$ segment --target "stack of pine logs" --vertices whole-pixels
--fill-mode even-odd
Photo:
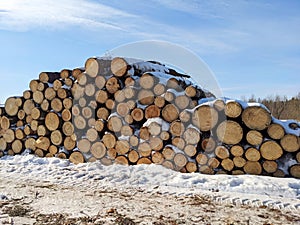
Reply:
[[[231,174],[235,175],[246,174],[267,175],[280,177],[289,176],[300,178],[300,143],[299,139],[300,129],[299,123],[292,121],[283,122],[275,119],[263,105],[246,103],[234,100],[216,99],[210,92],[202,90],[188,75],[179,73],[157,62],[135,60],[117,57],[113,59],[105,58],[89,58],[85,64],[85,68],[65,69],[60,72],[43,72],[39,74],[39,79],[30,81],[29,90],[24,91],[23,96],[8,98],[4,107],[0,107],[0,156],[19,154],[27,150],[41,157],[57,157],[69,160],[74,163],[92,162],[98,160],[105,165],[118,164],[130,165],[155,163],[180,172],[198,172],[208,174]]]

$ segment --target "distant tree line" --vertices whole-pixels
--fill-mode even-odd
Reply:
[[[297,95],[289,99],[285,96],[281,96],[277,95],[273,96],[269,96],[265,98],[256,98],[254,94],[248,99],[242,96],[242,100],[249,102],[258,102],[264,104],[271,112],[274,117],[280,119],[284,120],[287,119],[294,119],[300,121],[300,91]]]

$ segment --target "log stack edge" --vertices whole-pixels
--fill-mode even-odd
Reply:
[[[230,174],[234,175],[249,174],[300,178],[300,124],[296,121],[280,121],[273,117],[265,106],[257,103],[250,103],[224,98],[215,98],[213,94],[200,88],[188,75],[180,73],[158,62],[117,58],[89,58],[85,63],[85,68],[65,69],[59,72],[41,72],[38,78],[29,82],[29,89],[24,91],[22,96],[9,97],[0,109],[0,156],[21,154],[26,150],[40,157],[57,157],[70,160],[74,164],[99,160],[105,165],[118,164],[130,165],[155,163],[177,171],[186,172],[198,172],[206,174]]]

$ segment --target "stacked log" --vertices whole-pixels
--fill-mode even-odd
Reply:
[[[85,63],[85,68],[65,69],[59,72],[41,72],[38,79],[30,81],[28,90],[23,92],[23,96],[8,98],[4,106],[0,108],[0,156],[20,154],[27,149],[41,157],[57,157],[69,160],[74,163],[93,162],[98,160],[105,165],[117,164],[130,165],[155,163],[180,172],[198,172],[208,174],[230,174],[234,175],[247,174],[300,177],[300,158],[299,123],[292,121],[283,122],[275,119],[262,104],[249,104],[236,100],[229,100],[225,98],[216,99],[210,92],[202,90],[188,75],[179,73],[158,62],[118,58],[89,58]]]

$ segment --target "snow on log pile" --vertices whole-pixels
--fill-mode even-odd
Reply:
[[[200,88],[188,75],[179,73],[158,62],[135,60],[117,57],[113,59],[107,58],[89,58],[85,64],[85,68],[65,69],[60,72],[41,72],[38,79],[30,81],[29,90],[24,91],[23,96],[7,98],[4,107],[0,107],[0,156],[19,154],[27,150],[41,157],[57,157],[69,160],[74,163],[92,162],[99,159],[105,166],[115,163],[128,165],[156,163],[180,172],[198,172],[208,174],[250,174],[300,178],[300,124],[295,121],[281,121],[273,118],[266,107],[257,103],[248,103],[224,98],[216,99],[211,93]]]

